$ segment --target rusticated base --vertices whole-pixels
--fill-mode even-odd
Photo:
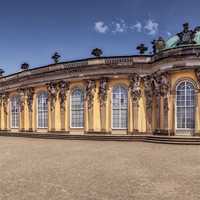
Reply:
[[[153,133],[154,135],[158,135],[167,136],[174,135],[170,130],[160,129],[156,129]]]
[[[105,135],[111,135],[111,132],[102,131],[98,132],[100,131],[93,131],[89,130],[91,131],[85,131],[84,134],[94,135],[98,134]]]

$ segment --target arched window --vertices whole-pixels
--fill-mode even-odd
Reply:
[[[37,98],[37,120],[38,128],[48,128],[48,96],[47,92],[43,92],[39,94]]]
[[[127,125],[128,125],[127,121],[128,111],[128,92],[126,88],[122,86],[119,85],[114,87],[112,93],[112,128],[115,129],[127,129]]]
[[[192,83],[188,81],[184,81],[180,83],[179,83],[176,89],[176,122],[177,129],[194,129],[195,127],[195,91],[194,87]]]
[[[19,128],[20,122],[20,98],[19,96],[15,96],[11,98],[11,128]]]
[[[83,128],[84,126],[84,93],[82,89],[78,88],[74,90],[71,95],[71,128]]]

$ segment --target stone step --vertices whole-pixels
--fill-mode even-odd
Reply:
[[[156,143],[171,144],[193,144],[197,145],[198,143],[200,146],[200,137],[187,137],[181,136],[183,137],[169,136],[162,136],[142,135],[107,135],[97,134],[73,135],[67,134],[47,133],[24,133],[26,132],[18,133],[4,132],[0,132],[0,136],[22,137],[32,138],[49,139],[56,139],[75,140],[86,140],[105,141],[135,141]]]

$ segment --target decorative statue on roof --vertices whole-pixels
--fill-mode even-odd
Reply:
[[[101,49],[97,48],[96,48],[92,50],[91,55],[92,55],[98,58],[102,56],[103,52]]]
[[[181,45],[194,44],[196,43],[194,40],[196,32],[197,31],[190,30],[189,27],[189,23],[185,23],[184,25],[183,23],[183,31],[177,34],[178,38],[179,36],[179,41],[177,45]]]
[[[59,60],[61,56],[60,56],[58,52],[55,52],[53,56],[51,57],[53,60],[55,64],[59,63]]]
[[[154,54],[159,52],[164,49],[165,49],[166,45],[165,40],[161,37],[159,37],[158,40],[153,40],[152,44],[153,46],[153,52]]]
[[[146,54],[145,53],[147,50],[148,52],[148,47],[147,47],[142,43],[135,48],[139,51],[140,55]]]

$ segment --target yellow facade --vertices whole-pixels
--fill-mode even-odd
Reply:
[[[26,132],[43,133],[82,134],[111,134],[116,135],[139,134],[177,135],[181,134],[200,135],[200,66],[200,44],[195,41],[191,42],[188,38],[193,39],[191,35],[187,37],[182,37],[180,33],[179,38],[175,37],[168,41],[165,41],[161,38],[155,41],[154,48],[154,54],[144,55],[142,46],[139,47],[141,55],[130,56],[102,57],[98,54],[99,49],[95,49],[96,53],[96,57],[76,61],[57,63],[37,68],[29,69],[23,66],[23,70],[17,73],[0,77],[0,130],[6,132]],[[182,35],[188,33],[183,31]]]

